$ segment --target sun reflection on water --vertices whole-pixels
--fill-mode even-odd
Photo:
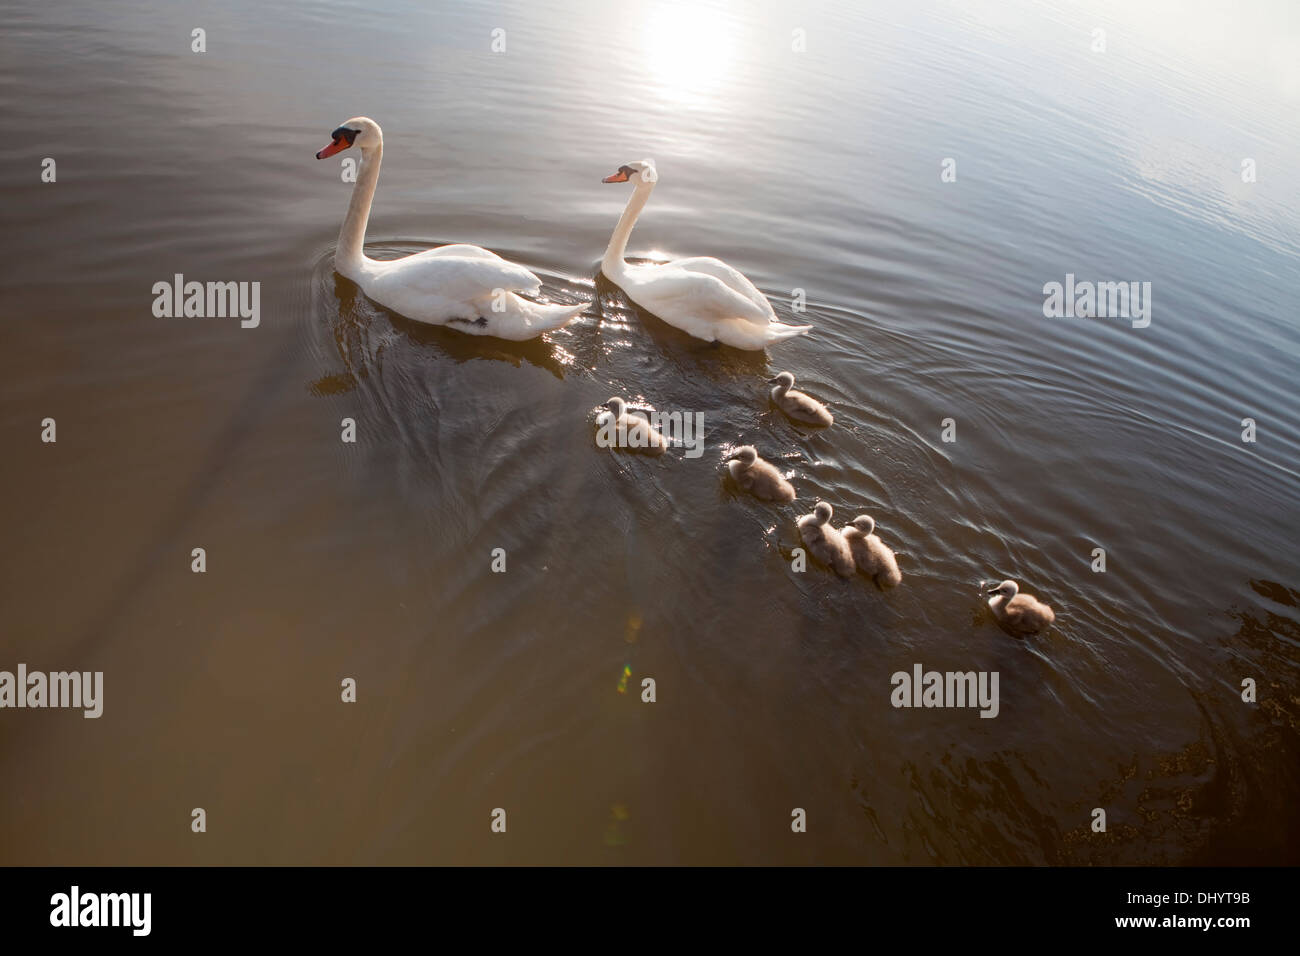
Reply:
[[[662,5],[651,10],[641,34],[646,65],[653,86],[664,98],[680,104],[697,103],[714,98],[728,73],[734,58],[736,38],[733,25],[721,10],[698,3],[675,2]]]

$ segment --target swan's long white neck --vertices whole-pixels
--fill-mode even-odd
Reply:
[[[621,278],[627,268],[624,257],[628,241],[636,221],[647,202],[655,184],[654,180],[646,180],[638,176],[636,186],[618,222],[602,259],[602,270],[607,277],[616,281]]]
[[[376,187],[382,159],[382,142],[377,147],[363,152],[357,181],[354,185],[346,215],[341,228],[335,258],[335,268],[340,274],[356,280],[365,258],[363,250],[368,219]]]

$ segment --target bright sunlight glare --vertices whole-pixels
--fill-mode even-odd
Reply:
[[[701,3],[667,3],[651,9],[642,35],[648,72],[653,84],[666,98],[679,102],[706,99],[714,93],[730,67],[733,59],[734,39],[732,25],[721,11]]]

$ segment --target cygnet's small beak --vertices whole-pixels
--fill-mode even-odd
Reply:
[[[774,377],[767,380],[767,384],[777,384],[779,381],[779,377]]]

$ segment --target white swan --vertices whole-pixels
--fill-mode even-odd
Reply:
[[[354,117],[332,132],[330,143],[315,154],[321,160],[356,145],[361,153],[360,169],[339,236],[334,265],[339,273],[355,282],[371,299],[411,319],[476,335],[489,335],[511,340],[526,340],[567,324],[584,310],[585,306],[542,305],[520,297],[516,293],[538,294],[542,283],[533,273],[482,248],[464,244],[446,245],[394,260],[379,261],[363,255],[365,233],[382,159],[383,139],[379,125],[369,118]]]
[[[895,588],[901,581],[902,577],[893,551],[874,534],[875,522],[871,516],[859,515],[843,529],[843,536],[848,543],[858,570],[872,579],[882,589]]]
[[[705,257],[679,259],[660,265],[631,266],[623,259],[630,234],[658,179],[653,160],[648,159],[624,165],[602,181],[607,183],[635,181],[635,189],[617,225],[602,260],[602,271],[637,305],[671,325],[699,338],[747,350],[755,350],[809,331],[812,327],[781,324],[766,297],[738,271],[717,259]]]
[[[988,605],[1000,624],[1013,635],[1023,635],[1032,634],[1052,624],[1056,618],[1052,608],[1031,595],[1019,593],[1019,585],[1013,580],[1005,580],[985,592],[989,596]]]

